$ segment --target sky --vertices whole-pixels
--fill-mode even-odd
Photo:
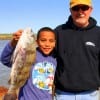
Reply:
[[[42,27],[48,26],[49,27],[54,28],[59,25],[65,23],[67,21],[69,14],[70,16],[69,7],[69,0],[0,0],[0,33],[12,33],[18,30],[19,29],[23,29],[29,27],[31,27],[33,29],[34,33],[38,33],[36,32]],[[93,11],[91,15],[93,17],[97,20],[97,24],[100,25],[100,12],[99,14],[100,6],[100,1],[98,0],[94,0],[92,1],[93,7]]]

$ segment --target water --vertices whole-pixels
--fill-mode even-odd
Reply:
[[[5,67],[0,61],[0,86],[4,86],[8,87],[8,85],[9,87],[8,82],[10,71],[10,67],[9,69],[6,65]],[[1,54],[1,53],[6,44],[10,41],[8,40],[0,40],[0,56]]]

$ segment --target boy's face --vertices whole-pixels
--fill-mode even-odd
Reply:
[[[56,42],[54,33],[50,31],[42,31],[39,36],[38,40],[37,41],[38,46],[42,52],[46,55],[49,55],[51,53],[55,46],[55,42]]]

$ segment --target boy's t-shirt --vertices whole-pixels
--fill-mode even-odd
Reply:
[[[19,95],[19,100],[52,100],[52,87],[54,78],[55,70],[57,65],[56,63],[56,59],[52,56],[46,56],[42,54],[38,49],[37,52],[36,56],[36,60],[35,64],[32,67],[30,72],[30,76],[26,83],[25,84],[20,90]]]

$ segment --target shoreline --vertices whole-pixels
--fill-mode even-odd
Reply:
[[[12,38],[12,34],[0,34],[0,40],[10,40]]]
[[[0,40],[11,40],[11,39],[13,35],[14,34],[0,34]],[[37,35],[37,34],[34,34],[36,39]]]

